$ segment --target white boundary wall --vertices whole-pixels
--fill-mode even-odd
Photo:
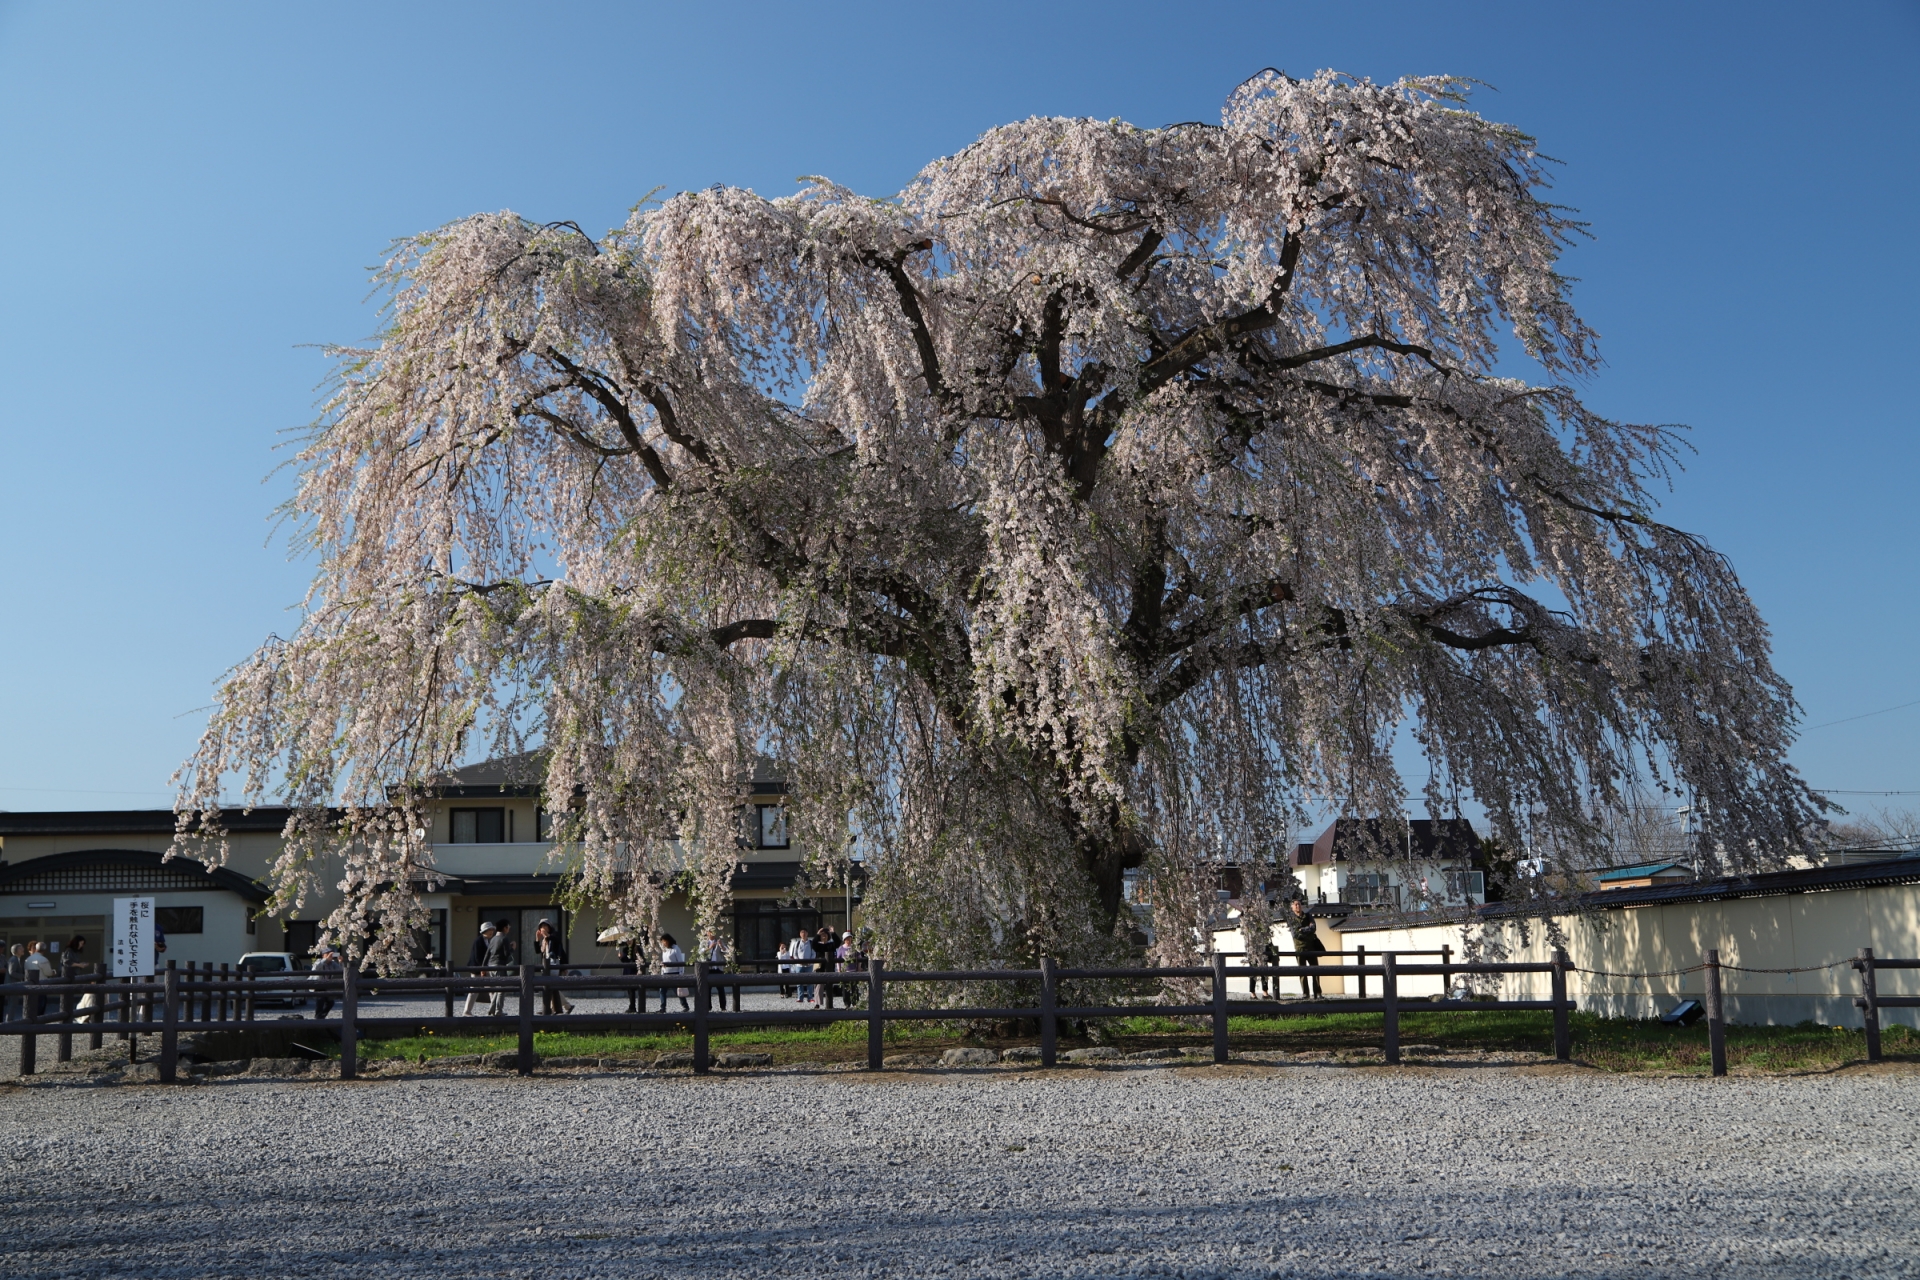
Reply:
[[[1702,972],[1648,979],[1599,976],[1586,970],[1650,973],[1699,965],[1708,949],[1717,947],[1723,965],[1763,968],[1805,968],[1849,960],[1865,945],[1881,957],[1920,958],[1920,885],[1905,884],[1609,909],[1557,918],[1572,961],[1582,972],[1569,974],[1569,991],[1581,1010],[1605,1016],[1644,1018],[1664,1013],[1680,1000],[1704,995]],[[1859,976],[1844,963],[1821,971],[1790,974],[1723,972],[1726,1017],[1735,1023],[1789,1025],[1807,1021],[1825,1025],[1860,1027],[1862,1018],[1852,1001],[1860,992]],[[1408,923],[1399,927],[1320,929],[1330,949],[1380,951],[1436,950],[1448,944],[1464,959],[1466,941],[1460,925]],[[1538,918],[1526,923],[1494,921],[1482,933],[1506,953],[1482,958],[1526,962],[1550,960],[1552,947]],[[1504,975],[1485,992],[1507,999],[1548,999],[1549,975]],[[1920,970],[1878,971],[1877,984],[1881,995],[1920,996]],[[1419,999],[1438,990],[1438,979],[1408,979],[1402,981],[1402,996]],[[1920,1009],[1882,1010],[1882,1024],[1920,1026]],[[1237,934],[1222,934],[1218,946],[1240,950]]]

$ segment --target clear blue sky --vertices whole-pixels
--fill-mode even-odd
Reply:
[[[1579,305],[1602,334],[1608,366],[1585,390],[1603,413],[1691,426],[1698,451],[1666,511],[1731,556],[1776,631],[1777,657],[1814,726],[1920,699],[1916,408],[1902,388],[1913,367],[1920,8],[1913,5],[1366,4],[804,5],[481,4],[108,5],[0,3],[0,241],[6,248],[0,357],[0,809],[159,806],[203,719],[213,680],[272,631],[292,628],[308,570],[270,538],[279,433],[309,421],[325,363],[308,344],[360,339],[373,330],[365,273],[391,238],[485,209],[609,228],[646,191],[734,183],[777,195],[811,172],[881,195],[993,124],[1034,114],[1120,116],[1144,125],[1215,116],[1233,84],[1268,63],[1300,75],[1326,66],[1377,79],[1443,71],[1487,82],[1478,109],[1531,131],[1565,165],[1557,195],[1592,221],[1595,240],[1572,255]],[[1920,791],[1920,706],[1808,731],[1796,753],[1810,781],[1830,788]]]

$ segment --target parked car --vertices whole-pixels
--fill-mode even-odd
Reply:
[[[251,972],[262,978],[291,978],[305,970],[298,957],[288,952],[251,952],[241,956],[237,967],[242,974]],[[257,1004],[280,1004],[302,1008],[309,998],[304,992],[296,989],[293,983],[287,983],[284,992],[277,991],[273,996],[262,995],[255,998]]]

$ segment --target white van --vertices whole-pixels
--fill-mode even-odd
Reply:
[[[240,957],[237,968],[241,974],[253,973],[262,978],[288,978],[305,971],[292,952],[249,952]],[[300,1008],[307,1003],[307,995],[289,989],[283,996],[276,992],[274,997],[256,997],[256,1003],[280,1003]]]

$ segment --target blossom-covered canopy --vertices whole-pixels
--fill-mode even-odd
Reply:
[[[1756,864],[1797,849],[1820,806],[1784,761],[1796,708],[1770,663],[1767,631],[1724,558],[1653,514],[1673,435],[1591,414],[1570,387],[1598,358],[1555,262],[1578,225],[1550,202],[1532,138],[1466,111],[1457,82],[1266,74],[1235,90],[1216,126],[1045,118],[999,127],[882,200],[816,178],[790,198],[718,187],[646,205],[606,238],[505,213],[476,216],[402,243],[386,267],[392,322],[375,347],[341,352],[338,391],[302,454],[297,507],[320,563],[302,626],[232,671],[181,790],[182,827],[215,831],[222,779],[299,807],[279,877],[287,901],[344,867],[340,932],[396,939],[432,864],[414,808],[434,777],[480,750],[530,754],[583,890],[645,913],[665,885],[689,882],[710,921],[725,901],[748,776],[767,759],[790,782],[796,838],[816,861],[867,851],[870,919],[888,953],[934,960],[1014,953],[1096,954],[1117,928],[1126,870],[1147,868],[1163,925],[1192,925],[1213,896],[1209,862],[1273,868],[1306,812],[1403,813],[1409,797],[1393,753],[1409,734],[1426,755],[1428,809],[1483,804],[1495,835],[1570,859],[1591,852],[1595,814],[1648,771],[1705,799],[1709,855]],[[1543,381],[1510,377],[1523,352]]]

